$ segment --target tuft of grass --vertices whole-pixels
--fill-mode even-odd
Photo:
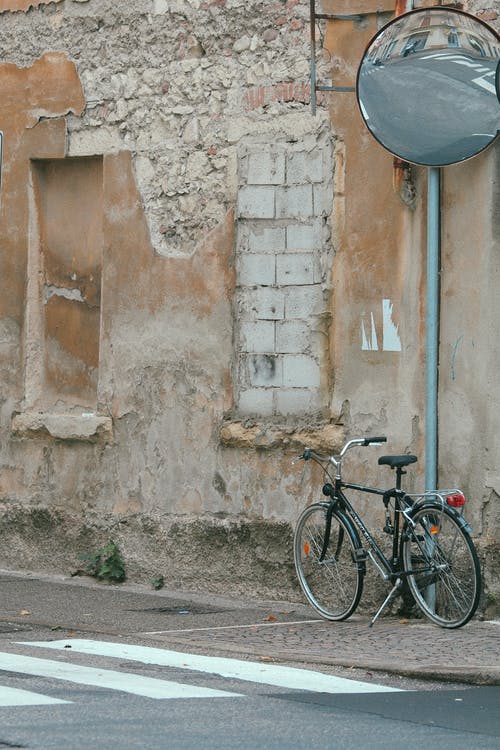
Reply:
[[[154,589],[157,590],[163,588],[164,584],[164,577],[162,574],[158,574],[153,576],[153,577],[149,579],[149,582]]]
[[[106,581],[110,583],[120,583],[126,580],[126,574],[124,560],[118,547],[111,539],[106,545],[97,551],[80,555],[80,559],[85,565],[85,573],[102,581]]]

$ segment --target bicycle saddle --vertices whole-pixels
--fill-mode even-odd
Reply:
[[[389,465],[392,469],[404,467],[410,464],[417,462],[417,456],[410,454],[405,454],[403,455],[397,455],[381,456],[378,460],[378,465]]]

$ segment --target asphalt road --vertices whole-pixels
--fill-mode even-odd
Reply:
[[[47,750],[80,750],[89,747],[194,750],[199,748],[219,750],[292,749],[305,747],[356,749],[368,743],[373,750],[429,745],[438,750],[498,749],[500,742],[500,687],[457,687],[451,690],[435,685],[413,691],[414,681],[393,681],[392,687],[377,680],[355,682],[329,674],[257,662],[223,659],[203,663],[198,655],[183,654],[162,649],[140,646],[138,653],[132,643],[121,640],[95,641],[89,639],[59,638],[54,642],[45,632],[45,640],[23,642],[4,639],[0,647],[0,702],[10,695],[35,696],[55,702],[44,705],[0,705],[0,747],[17,747]],[[172,684],[183,687],[187,696],[168,697]]]

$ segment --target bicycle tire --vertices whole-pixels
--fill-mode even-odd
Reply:
[[[479,604],[481,592],[481,575],[479,559],[463,518],[447,507],[435,502],[416,508],[411,515],[413,524],[407,524],[403,533],[402,552],[402,563],[408,578],[408,583],[416,603],[425,616],[439,626],[451,629],[463,626],[472,618]]]
[[[359,537],[345,516],[337,511],[332,511],[330,535],[324,559],[320,560],[324,542],[328,507],[328,503],[317,503],[307,507],[301,514],[298,520],[294,536],[294,562],[300,586],[305,596],[313,608],[325,619],[337,621],[346,619],[356,610],[363,590],[364,564],[356,561],[356,550],[361,549]]]

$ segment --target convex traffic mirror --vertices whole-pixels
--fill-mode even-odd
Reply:
[[[460,162],[474,156],[489,146],[497,137],[500,127],[500,109],[496,79],[500,53],[500,37],[493,29],[472,15],[451,8],[436,7],[412,11],[396,18],[380,30],[370,42],[359,67],[357,78],[357,97],[362,116],[372,135],[391,153],[411,163],[438,167]]]

